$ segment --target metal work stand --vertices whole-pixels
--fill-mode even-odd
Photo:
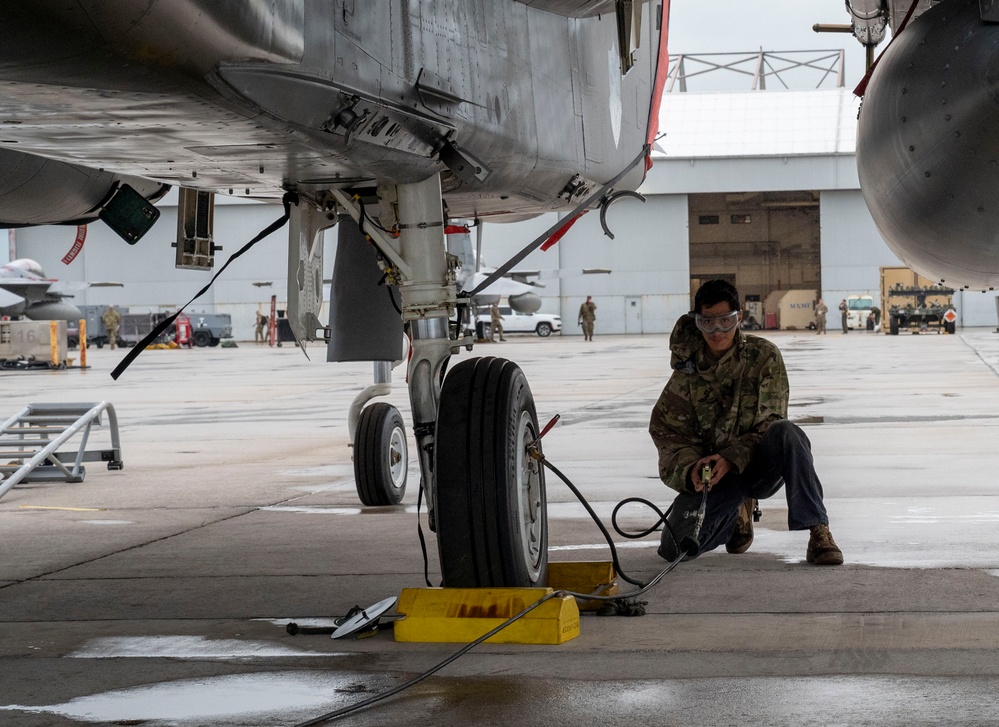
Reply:
[[[111,402],[103,401],[98,403],[36,403],[28,405],[0,426],[0,462],[10,462],[0,465],[0,498],[20,482],[82,482],[85,476],[84,460],[106,462],[109,470],[123,469],[116,413]],[[99,427],[106,412],[112,445],[107,448],[87,450],[87,445],[91,429],[95,424]],[[78,434],[82,434],[77,451],[57,451]]]

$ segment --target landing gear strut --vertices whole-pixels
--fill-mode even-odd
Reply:
[[[431,530],[437,533],[443,579],[446,586],[544,586],[547,578],[547,522],[543,468],[526,451],[539,432],[533,397],[523,372],[513,362],[494,358],[463,360],[444,378],[449,359],[464,345],[471,346],[472,338],[458,340],[457,326],[450,324],[458,303],[455,278],[458,259],[446,252],[440,178],[435,175],[419,183],[379,187],[379,225],[365,223],[362,229],[377,244],[384,281],[399,288],[403,321],[407,322],[411,345],[408,376],[415,440]],[[355,463],[367,471],[393,472],[392,451],[399,455],[404,441],[389,410],[374,404],[365,421],[369,428],[356,427]],[[361,225],[365,219],[363,209],[343,193],[333,189],[331,196]],[[387,494],[362,487],[362,469],[357,470],[358,491],[363,501],[395,493],[390,486]],[[391,459],[376,461],[365,454],[388,451]],[[390,229],[398,231],[398,238],[382,233]]]

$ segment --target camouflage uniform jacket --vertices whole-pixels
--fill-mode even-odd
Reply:
[[[729,460],[740,474],[748,466],[763,433],[772,422],[786,418],[789,392],[788,378],[779,349],[769,341],[737,331],[734,345],[718,361],[709,356],[703,337],[696,327],[692,314],[680,318],[674,328],[670,341],[672,375],[653,409],[649,430],[659,452],[659,474],[664,483],[680,492],[689,488],[689,470],[702,457],[717,453]]]
[[[101,318],[106,327],[110,328],[119,327],[121,318],[117,310],[111,309],[107,309]]]
[[[581,304],[578,316],[578,321],[595,322],[595,311],[597,307],[595,303],[591,302],[585,302]]]

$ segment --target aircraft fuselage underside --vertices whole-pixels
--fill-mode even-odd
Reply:
[[[446,13],[411,3],[298,2],[274,4],[255,0],[238,3],[180,0],[137,1],[81,0],[75,3],[40,2],[0,9],[5,41],[0,48],[0,151],[43,156],[66,163],[235,195],[277,198],[284,192],[378,183],[411,184],[439,171],[450,214],[461,216],[536,213],[570,206],[590,184],[612,177],[645,141],[649,118],[650,78],[656,55],[646,53],[642,70],[622,77],[615,49],[616,27],[613,16],[581,20],[562,17],[510,1],[453,3]],[[646,27],[645,47],[656,44]],[[584,184],[566,188],[576,174]],[[603,54],[587,51],[596,45],[607,49]]]

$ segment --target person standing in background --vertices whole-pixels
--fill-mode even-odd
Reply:
[[[582,327],[585,341],[592,341],[594,328],[596,304],[592,302],[592,296],[587,296],[586,301],[581,305],[578,316],[578,324]]]
[[[849,332],[848,323],[848,308],[846,300],[847,299],[843,299],[839,305],[839,309],[841,313],[841,318],[842,332],[845,334]]]
[[[500,341],[505,341],[504,333],[502,323],[504,319],[500,312],[498,304],[494,304],[491,308],[491,340],[494,341],[498,332]]]
[[[264,343],[266,340],[264,334],[264,327],[266,323],[266,318],[258,311],[256,312],[255,333],[255,342]]]
[[[115,350],[116,346],[121,317],[115,309],[113,305],[109,305],[107,311],[102,315],[102,320],[106,328],[111,350]]]
[[[815,308],[816,334],[826,334],[826,317],[828,312],[828,308],[824,303],[822,298],[819,298]]]

